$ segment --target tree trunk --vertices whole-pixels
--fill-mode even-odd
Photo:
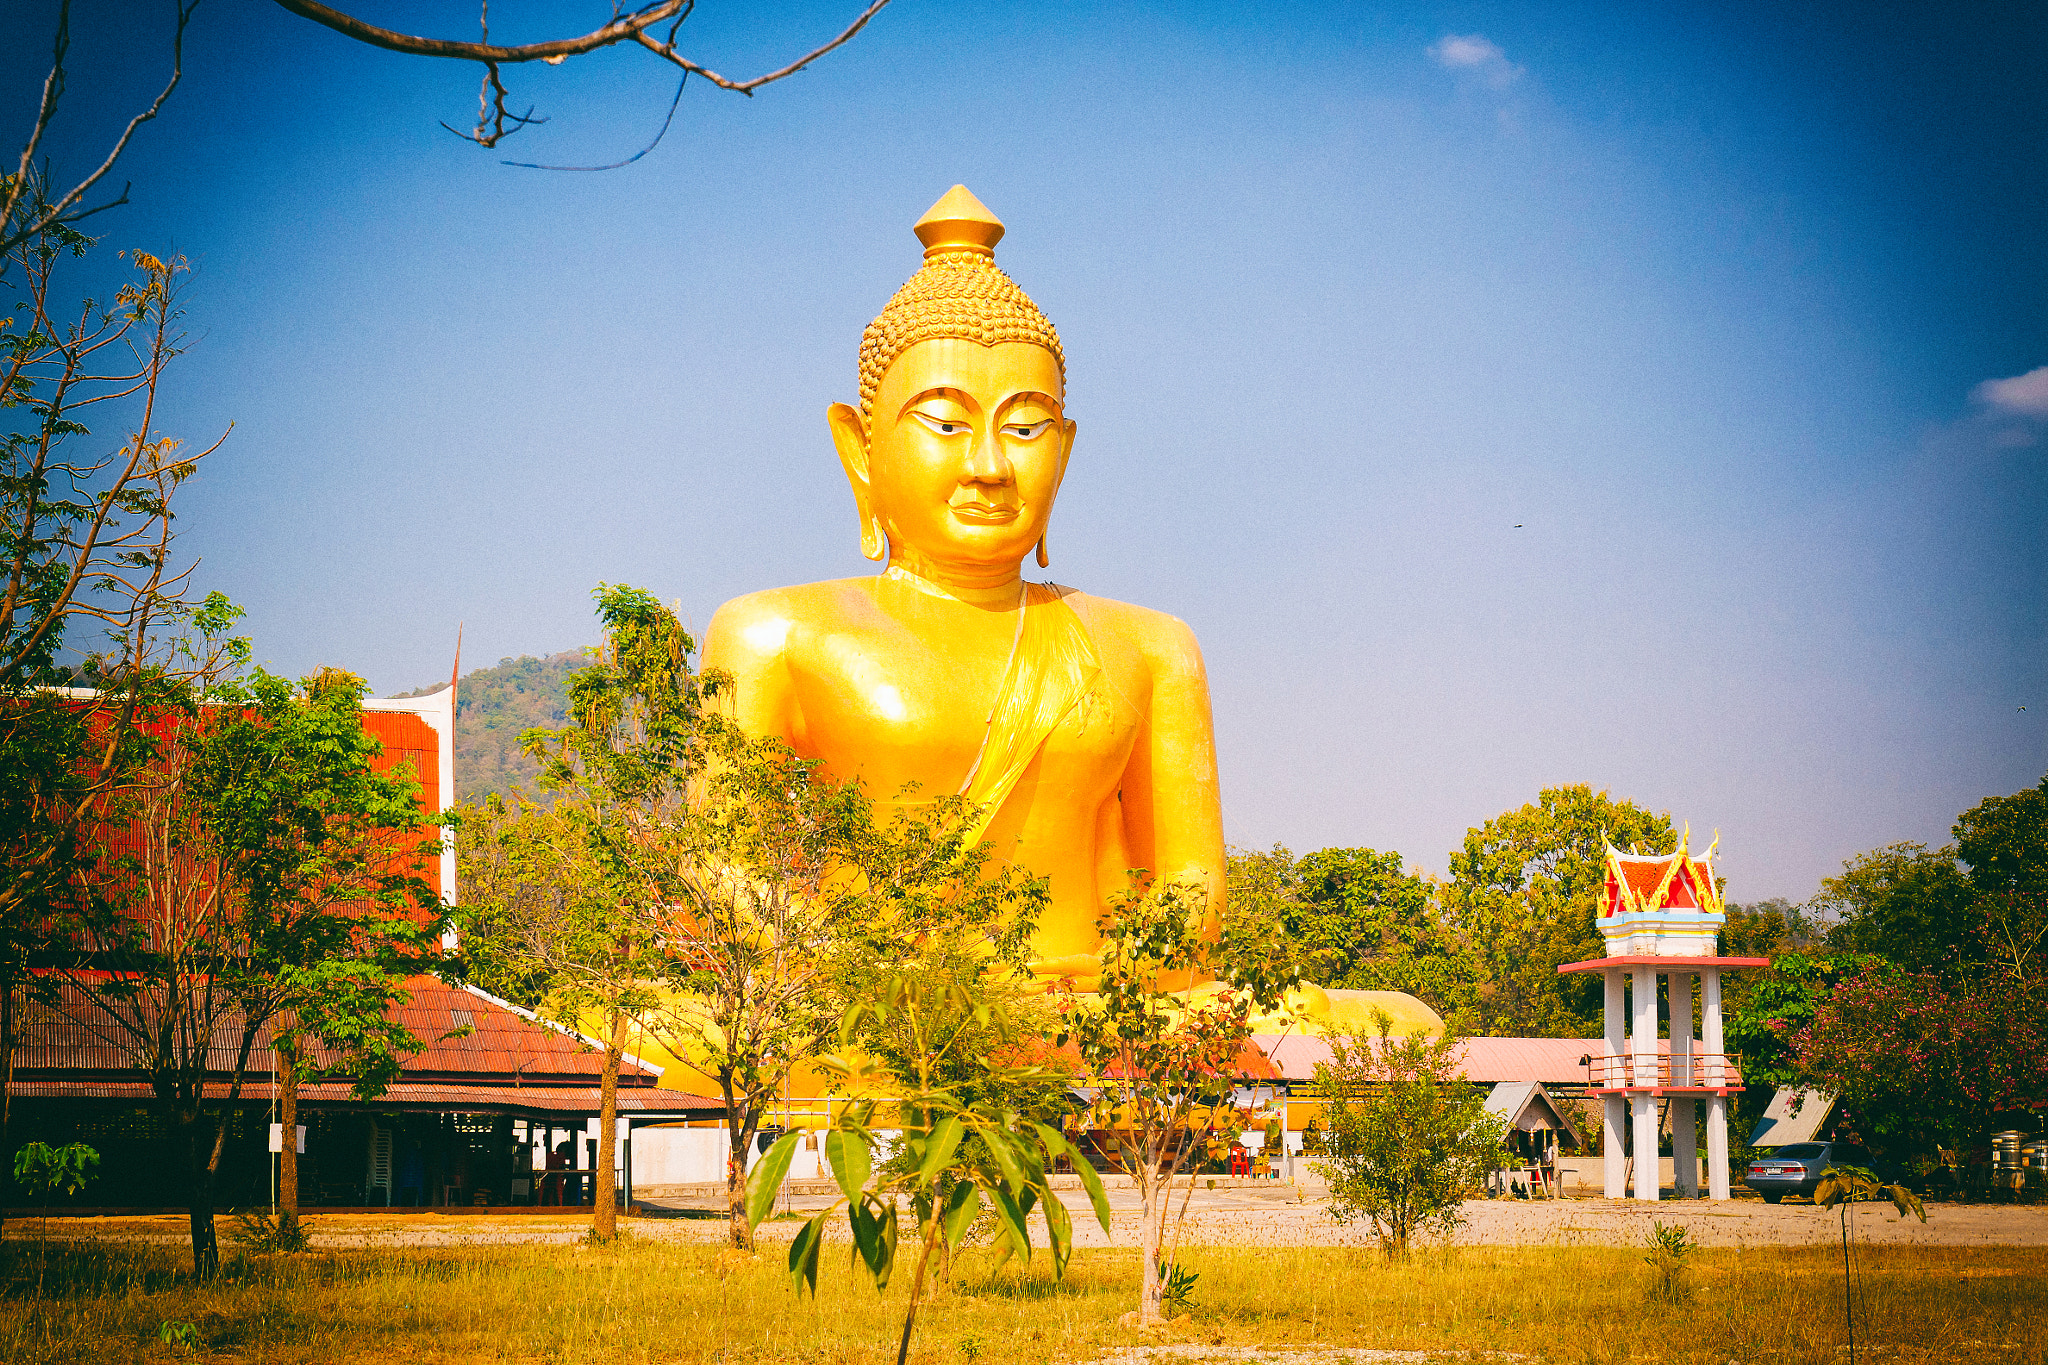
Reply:
[[[1159,1262],[1162,1217],[1156,1216],[1164,1210],[1158,1207],[1162,1198],[1170,1203],[1170,1189],[1162,1193],[1158,1187],[1158,1167],[1147,1160],[1141,1167],[1142,1173],[1138,1181],[1141,1197],[1141,1294],[1138,1316],[1140,1327],[1162,1320],[1163,1285]]]
[[[214,1222],[214,1174],[217,1167],[220,1138],[224,1138],[224,1125],[214,1125],[219,1131],[215,1141],[209,1142],[204,1112],[196,1105],[180,1119],[185,1131],[189,1175],[188,1214],[195,1276],[202,1281],[214,1278],[219,1270],[219,1253]]]
[[[12,1152],[7,1140],[11,1101],[11,1087],[15,1065],[14,1026],[14,981],[11,972],[8,979],[0,985],[0,1160],[11,1160]],[[0,1235],[4,1235],[6,1199],[0,1196]]]
[[[737,1250],[754,1251],[753,1231],[746,1215],[746,1166],[747,1148],[754,1136],[753,1105],[749,1103],[743,1106],[737,1103],[729,1078],[720,1078],[728,1115],[729,1148],[727,1170],[728,1219],[731,1245]]]
[[[601,1086],[599,1135],[595,1184],[592,1234],[597,1240],[609,1242],[616,1237],[616,1180],[615,1157],[617,1114],[617,1085],[622,1056],[621,1036],[624,1030],[624,1020],[621,1016],[605,1046]]]
[[[281,1241],[297,1230],[299,1216],[299,1197],[296,1129],[298,1078],[297,1049],[294,1044],[277,1047],[281,1134],[278,1189],[278,1229]]]
[[[897,1365],[905,1365],[919,1301],[925,1280],[927,1266],[935,1242],[942,1242],[941,1230],[942,1226],[939,1208],[935,1204],[927,1229],[912,1285],[910,1298],[900,1338]]]

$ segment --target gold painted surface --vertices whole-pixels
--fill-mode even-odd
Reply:
[[[1207,681],[1198,644],[1186,624],[1163,613],[1022,577],[1027,557],[1048,564],[1049,524],[1078,430],[1064,409],[1065,359],[1054,327],[992,259],[1003,226],[964,187],[956,186],[915,226],[926,261],[862,336],[859,405],[832,404],[827,426],[854,499],[863,554],[887,563],[881,574],[755,592],[724,604],[710,624],[704,662],[733,676],[735,718],[748,733],[778,736],[841,779],[858,778],[883,806],[911,783],[924,794],[962,793],[987,806],[984,834],[999,855],[1049,879],[1050,902],[1034,937],[1035,971],[1089,990],[1096,965],[1096,921],[1133,867],[1207,887],[1212,915],[1224,909],[1224,843]]]

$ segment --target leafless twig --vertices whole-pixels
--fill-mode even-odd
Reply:
[[[140,125],[156,118],[182,77],[182,37],[199,0],[174,0],[176,23],[173,39],[173,70],[167,83],[151,104],[129,121],[106,157],[90,175],[53,201],[29,194],[37,184],[33,166],[63,94],[69,41],[68,22],[69,0],[62,0],[56,27],[51,68],[45,80],[34,126],[23,148],[15,174],[0,178],[0,263],[18,246],[54,226],[66,225],[128,202],[126,186],[117,198],[89,208],[78,207],[94,186],[110,172]],[[17,212],[26,208],[26,213],[17,221]]]
[[[490,44],[486,25],[482,42],[424,38],[371,25],[314,0],[275,0],[283,8],[362,43],[405,54],[481,62],[486,68],[475,133],[455,133],[489,148],[517,128],[546,120],[508,112],[498,69],[501,65],[540,61],[556,66],[567,58],[630,41],[725,90],[751,96],[758,88],[796,73],[854,38],[890,0],[872,0],[850,25],[831,40],[780,69],[746,80],[732,80],[680,54],[675,43],[678,31],[693,9],[695,0],[661,0],[617,17],[610,23],[577,37],[510,46]],[[609,169],[638,160],[637,156],[607,167],[540,167],[546,169]],[[671,20],[666,37],[654,37],[649,30]]]

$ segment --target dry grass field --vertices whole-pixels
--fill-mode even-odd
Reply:
[[[219,1282],[194,1285],[179,1247],[112,1242],[52,1244],[43,1294],[33,1294],[38,1259],[31,1225],[11,1225],[3,1256],[10,1291],[0,1303],[0,1360],[11,1362],[239,1361],[329,1365],[431,1362],[627,1365],[656,1361],[858,1363],[892,1361],[905,1286],[878,1297],[831,1254],[815,1302],[791,1290],[777,1245],[752,1258],[703,1244],[633,1235],[616,1247],[486,1244],[353,1248],[289,1256],[233,1257]],[[1391,1266],[1369,1251],[1339,1248],[1200,1247],[1183,1258],[1200,1276],[1189,1313],[1144,1347],[1116,1320],[1134,1305],[1136,1253],[1114,1248],[1081,1251],[1058,1285],[1043,1258],[1020,1274],[969,1252],[956,1266],[955,1284],[922,1313],[911,1357],[921,1363],[1170,1360],[1359,1363],[1377,1358],[1845,1365],[1840,1251],[1824,1247],[1706,1248],[1694,1254],[1683,1301],[1660,1303],[1641,1253],[1621,1247],[1558,1246],[1438,1248]],[[1858,1358],[1886,1362],[2031,1362],[2048,1360],[2048,1250],[2032,1247],[1870,1246],[1859,1250]],[[161,1340],[166,1322],[184,1343]]]

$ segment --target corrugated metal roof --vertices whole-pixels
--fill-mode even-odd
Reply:
[[[1585,1084],[1587,1073],[1579,1058],[1603,1053],[1604,1042],[1600,1039],[1475,1038],[1467,1040],[1459,1050],[1459,1073],[1462,1079],[1474,1082],[1533,1081],[1551,1084]],[[1263,1035],[1254,1039],[1272,1060],[1280,1075],[1288,1081],[1312,1081],[1316,1064],[1331,1061],[1332,1051],[1322,1038],[1304,1035]],[[1660,1052],[1668,1050],[1668,1042],[1660,1042]]]
[[[457,1112],[494,1111],[597,1115],[602,1091],[597,1086],[506,1086],[397,1083],[374,1101],[356,1101],[346,1084],[324,1083],[299,1087],[299,1104],[313,1108],[336,1106],[369,1109],[415,1108]],[[140,1106],[151,1102],[151,1088],[145,1083],[96,1080],[17,1080],[11,1092],[16,1099],[68,1100],[131,1100]],[[650,1086],[619,1090],[616,1109],[623,1115],[722,1112],[725,1106],[718,1100]],[[242,1102],[267,1106],[274,1097],[275,1086],[266,1080],[243,1086]],[[227,1083],[208,1083],[204,1096],[213,1102],[227,1098]]]
[[[414,976],[404,983],[412,998],[390,1012],[428,1046],[404,1062],[403,1073],[413,1081],[438,1080],[532,1084],[588,1082],[602,1073],[602,1053],[568,1030],[528,1018],[479,993],[426,976]],[[146,999],[120,1005],[113,1016],[91,1003],[75,981],[57,979],[58,1008],[32,1002],[23,1012],[16,1055],[17,1074],[64,1073],[71,1078],[134,1072],[123,1044],[123,1023],[157,1019],[157,1008]],[[239,1013],[231,1010],[216,1020],[208,1063],[209,1073],[231,1075],[242,1032]],[[267,1075],[273,1068],[270,1027],[259,1030],[248,1067],[251,1075]],[[620,1086],[627,1089],[655,1085],[660,1071],[628,1060],[621,1067]]]

